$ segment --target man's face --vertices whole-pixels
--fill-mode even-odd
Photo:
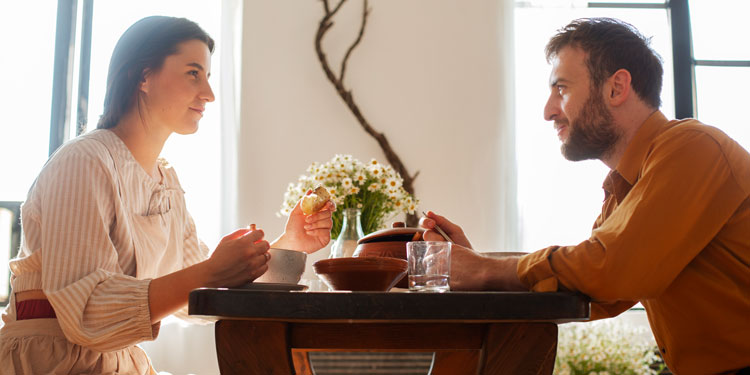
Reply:
[[[561,150],[565,158],[572,161],[591,159],[601,159],[611,151],[619,138],[619,133],[614,125],[612,116],[604,101],[600,88],[593,88],[588,70],[585,64],[586,54],[578,48],[564,47],[553,59],[553,68],[550,78],[550,86],[551,92],[544,109],[544,116],[547,121],[554,121],[554,126],[562,143]]]

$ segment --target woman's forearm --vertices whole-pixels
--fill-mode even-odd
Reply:
[[[211,273],[207,272],[205,262],[201,262],[192,266],[152,280],[149,286],[149,305],[152,324],[160,321],[167,316],[173,313],[183,307],[187,304],[190,291],[194,289],[211,285],[210,277]]]

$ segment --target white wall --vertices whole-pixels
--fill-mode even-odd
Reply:
[[[505,42],[512,39],[512,1],[409,0],[405,1],[370,1],[371,11],[363,39],[349,60],[346,81],[362,111],[373,127],[384,133],[409,170],[422,172],[415,182],[416,195],[421,201],[420,210],[435,210],[463,225],[477,249],[496,250],[514,246],[515,236],[503,235],[516,220],[504,220],[505,214],[515,219],[515,200],[512,190],[501,189],[501,183],[514,175],[514,168],[501,167],[502,155],[513,154],[513,147],[501,147],[503,140],[512,135],[513,120],[512,111],[512,68],[503,62],[512,60],[512,45]],[[238,136],[239,170],[238,224],[258,223],[271,238],[281,233],[285,220],[276,217],[287,184],[296,180],[312,161],[325,162],[337,154],[351,154],[364,162],[372,158],[387,162],[375,140],[364,132],[324,75],[314,50],[314,36],[323,13],[321,1],[278,0],[274,1],[245,1],[244,6],[242,69],[241,128]],[[358,31],[362,1],[350,1],[339,11],[323,45],[332,67],[338,72],[341,58]],[[324,256],[325,249],[312,257],[311,262]]]

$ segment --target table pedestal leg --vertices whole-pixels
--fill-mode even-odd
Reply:
[[[549,375],[553,373],[557,344],[557,325],[553,323],[500,323],[496,324],[490,324],[483,345],[483,357],[482,375],[499,374],[542,374]]]
[[[216,325],[216,343],[219,365],[222,374],[291,374],[308,375],[312,374],[307,350],[334,351],[393,351],[397,352],[434,351],[433,375],[471,374],[492,375],[512,374],[517,375],[551,375],[554,367],[557,342],[557,325],[552,323],[430,324],[402,324],[378,323],[362,324],[292,323],[239,320],[220,320]]]
[[[216,348],[221,374],[292,375],[291,356],[287,339],[288,324],[280,322],[257,322],[242,320],[219,320],[215,326]]]

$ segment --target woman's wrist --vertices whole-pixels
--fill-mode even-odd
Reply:
[[[218,274],[213,271],[212,263],[210,258],[195,264],[188,268],[192,268],[193,275],[194,279],[199,281],[199,287],[218,287],[222,286],[216,276]]]
[[[280,236],[270,243],[270,248],[276,248],[292,250],[296,250],[291,243],[287,238],[286,232],[283,232]]]

